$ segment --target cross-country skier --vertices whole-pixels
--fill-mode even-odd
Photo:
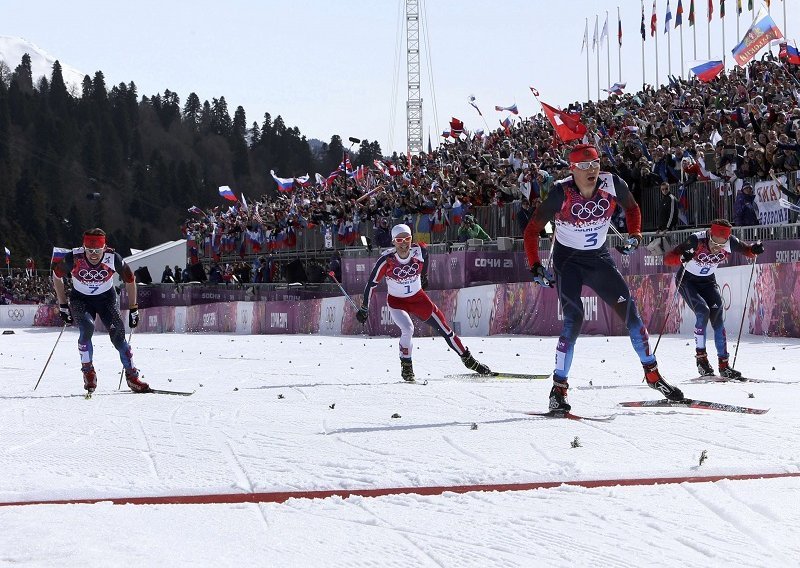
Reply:
[[[710,229],[694,233],[664,256],[664,263],[669,266],[682,265],[676,275],[676,281],[680,284],[679,292],[696,316],[695,331],[696,361],[697,369],[701,376],[714,376],[714,370],[709,363],[706,348],[706,328],[710,320],[714,334],[714,340],[718,358],[719,376],[730,379],[742,379],[741,373],[729,366],[729,357],[723,317],[723,303],[715,276],[715,272],[719,264],[726,261],[732,252],[738,252],[752,259],[764,252],[764,246],[760,241],[750,244],[743,243],[731,233],[732,224],[726,219],[717,219],[711,222]]]
[[[368,318],[369,303],[373,290],[384,277],[387,281],[389,310],[393,321],[402,330],[399,342],[402,379],[409,382],[415,381],[412,363],[412,341],[414,325],[409,314],[414,315],[435,329],[459,356],[466,367],[483,375],[491,374],[490,368],[477,361],[450,327],[440,309],[433,303],[424,290],[427,286],[428,252],[424,246],[412,243],[412,233],[409,225],[399,224],[392,228],[391,234],[394,248],[386,250],[375,264],[363,294],[362,306],[356,314],[357,320],[364,324]]]
[[[610,173],[601,172],[598,151],[594,145],[580,143],[569,154],[571,176],[555,183],[527,226],[524,235],[525,251],[536,283],[543,286],[556,287],[562,307],[564,320],[556,351],[556,362],[548,407],[555,412],[568,412],[571,407],[567,400],[569,370],[572,362],[574,346],[583,324],[584,308],[580,297],[582,285],[588,286],[625,321],[634,349],[643,365],[647,384],[670,400],[679,401],[683,399],[683,392],[665,381],[659,372],[655,356],[651,353],[648,333],[626,283],[616,267],[606,244],[606,235],[611,218],[618,203],[625,209],[629,237],[620,252],[630,255],[641,243],[641,213],[624,180]],[[539,233],[550,220],[555,220],[555,243],[553,253],[554,276],[542,266],[539,255]]]
[[[71,325],[75,319],[80,330],[78,343],[85,388],[90,395],[95,389],[98,381],[92,362],[93,351],[92,336],[95,328],[94,317],[99,316],[107,329],[112,342],[118,351],[125,371],[127,383],[131,390],[138,393],[149,392],[149,385],[139,380],[139,371],[133,366],[131,349],[125,338],[125,329],[117,303],[117,294],[113,284],[113,275],[118,272],[125,284],[129,303],[129,327],[135,328],[139,321],[135,276],[120,254],[106,246],[106,235],[102,229],[96,228],[84,232],[83,245],[67,253],[61,261],[52,263],[53,284],[59,305],[60,316],[66,325]],[[68,305],[63,277],[71,275],[72,287]]]

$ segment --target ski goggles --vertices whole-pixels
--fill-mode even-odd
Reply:
[[[411,243],[412,239],[412,236],[402,237],[399,236],[392,239],[396,243]]]
[[[588,161],[573,162],[571,165],[578,169],[585,171],[594,168],[600,168],[600,162],[599,158],[594,160]]]
[[[102,254],[105,250],[105,248],[88,248],[84,247],[84,249],[87,254],[91,254],[95,255]]]
[[[725,239],[720,242],[718,239],[713,236],[711,236],[709,240],[709,242],[718,248],[724,247],[727,243],[729,239]]]

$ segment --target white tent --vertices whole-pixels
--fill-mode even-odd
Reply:
[[[160,282],[165,266],[185,268],[187,261],[187,248],[185,239],[173,241],[164,243],[143,251],[138,251],[123,260],[129,265],[134,272],[141,267],[147,267],[153,282]]]

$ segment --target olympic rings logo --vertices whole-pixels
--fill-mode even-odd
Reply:
[[[326,309],[324,321],[326,325],[327,329],[332,330],[334,326],[336,310],[335,306],[327,306]]]
[[[393,269],[392,274],[400,279],[404,279],[409,278],[415,276],[418,272],[418,265],[415,263],[409,263],[409,264],[397,266]]]
[[[105,269],[98,270],[94,269],[80,269],[78,272],[78,277],[85,281],[103,281],[107,280],[109,276],[109,272]]]
[[[24,310],[20,309],[9,309],[7,313],[9,318],[14,321],[22,321],[24,314]]]
[[[611,205],[608,199],[602,198],[595,202],[577,203],[573,204],[571,211],[574,216],[581,220],[587,220],[591,218],[602,218]]]
[[[709,254],[704,252],[700,252],[695,258],[696,262],[703,264],[718,264],[722,262],[726,259],[726,254],[724,253]]]
[[[482,314],[482,302],[480,298],[476,298],[467,300],[467,320],[469,328],[478,328]]]

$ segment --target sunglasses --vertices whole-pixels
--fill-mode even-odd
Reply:
[[[709,241],[718,247],[723,247],[727,244],[728,240],[729,239],[726,239],[721,242],[717,241],[714,237],[710,237]]]
[[[576,167],[577,169],[582,170],[588,170],[592,168],[600,168],[600,162],[599,158],[594,160],[588,161],[574,162],[572,165]]]
[[[409,237],[396,237],[392,240],[397,243],[410,243],[412,240],[412,236],[407,236]]]
[[[100,254],[104,252],[105,248],[87,248],[85,247],[84,249],[86,253],[91,254]]]

